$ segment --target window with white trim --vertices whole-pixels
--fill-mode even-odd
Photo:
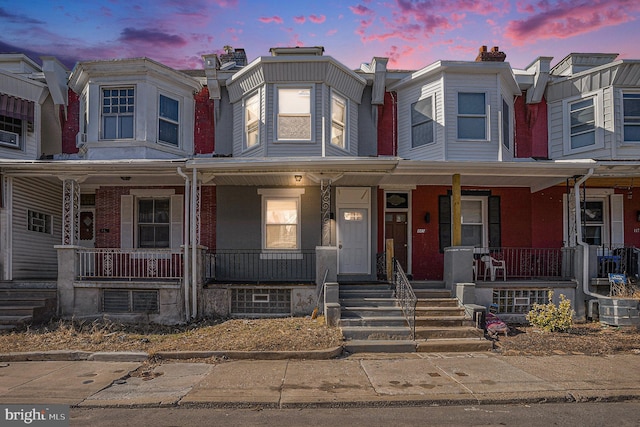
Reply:
[[[0,115],[0,145],[1,145],[13,148],[21,148],[21,141],[23,133],[23,120],[7,116]]]
[[[510,149],[511,131],[511,115],[509,106],[505,99],[502,99],[502,134],[503,144],[505,148]]]
[[[245,99],[244,105],[245,133],[245,149],[248,149],[258,145],[260,141],[260,114],[261,110],[260,105],[260,93],[258,92]]]
[[[304,189],[259,189],[258,192],[262,197],[262,241],[264,250],[283,250],[288,251],[301,249],[301,195],[304,194]]]
[[[487,140],[487,115],[486,94],[481,92],[458,92],[457,129],[457,138],[461,140]]]
[[[102,88],[102,139],[131,139],[134,135],[134,125],[135,89],[132,87],[125,87],[121,88]]]
[[[581,204],[583,231],[583,241],[591,245],[599,246],[604,243],[605,228],[605,200],[587,200]]]
[[[344,149],[346,148],[346,135],[345,131],[346,127],[347,107],[347,99],[332,91],[331,118],[332,122],[331,135],[331,142],[332,144]]]
[[[596,144],[596,134],[595,97],[584,99],[569,103],[569,127],[570,147],[572,150],[590,146]]]
[[[461,200],[461,220],[462,246],[486,247],[487,224],[486,217],[486,198],[467,198],[463,197]]]
[[[432,143],[434,142],[434,131],[433,108],[433,97],[428,97],[411,104],[411,143],[413,148]]]
[[[624,138],[624,142],[640,142],[640,93],[624,93],[623,96]]]
[[[138,213],[137,217],[138,237],[138,248],[170,248],[170,198],[149,199],[143,198],[138,200]]]
[[[176,146],[179,146],[179,132],[180,128],[179,123],[179,101],[161,94],[159,97],[159,109],[158,120],[159,124],[158,133],[158,141]]]
[[[288,87],[278,87],[277,92],[277,139],[281,141],[293,140],[294,141],[309,141],[312,139],[311,100],[311,87],[300,87],[296,88]]]

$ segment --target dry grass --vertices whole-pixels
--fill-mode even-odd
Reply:
[[[339,346],[342,342],[342,334],[338,328],[329,328],[324,325],[324,318],[320,317],[314,320],[309,318],[294,317],[273,319],[241,319],[199,322],[185,326],[131,325],[100,321],[89,322],[71,321],[59,321],[44,325],[23,330],[0,334],[0,352],[6,353],[11,352],[66,350],[99,351],[143,351],[152,354],[161,351],[293,351],[325,349]]]

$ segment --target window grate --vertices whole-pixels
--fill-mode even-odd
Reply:
[[[287,289],[233,289],[231,300],[231,315],[291,315],[291,290]]]
[[[159,295],[157,290],[129,290],[103,289],[102,311],[113,313],[159,313]]]

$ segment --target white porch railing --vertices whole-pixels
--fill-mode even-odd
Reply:
[[[121,280],[160,279],[175,280],[183,277],[183,252],[173,252],[169,249],[127,249],[105,248],[77,248],[76,253],[76,280]]]

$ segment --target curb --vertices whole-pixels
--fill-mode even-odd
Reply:
[[[317,360],[337,358],[343,354],[343,346],[321,350],[289,351],[162,351],[151,354],[144,352],[94,352],[70,350],[59,350],[39,352],[28,352],[0,353],[0,362],[56,361],[88,361],[111,362],[143,362],[154,358],[166,360],[204,359],[216,357],[224,359],[267,360],[302,359]]]

